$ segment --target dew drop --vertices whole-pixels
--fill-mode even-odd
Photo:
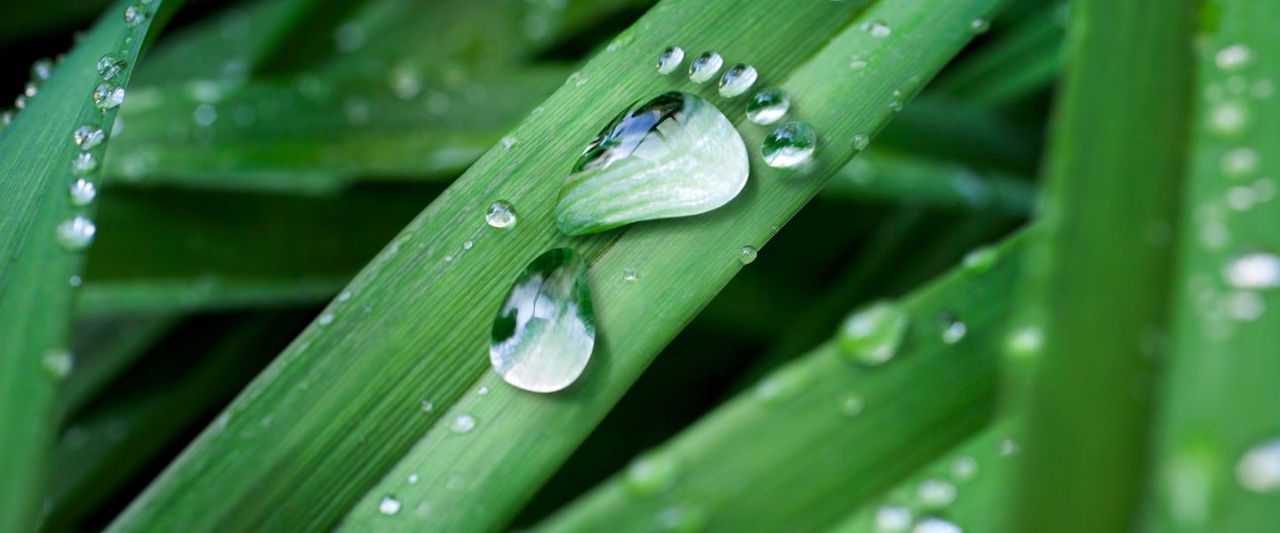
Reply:
[[[779,168],[788,168],[797,166],[809,161],[815,150],[817,139],[816,133],[810,125],[794,121],[786,123],[772,131],[763,142],[761,152],[765,163],[772,167]]]
[[[962,533],[962,529],[950,522],[939,518],[925,518],[915,525],[911,533]]]
[[[86,175],[95,171],[98,166],[98,160],[90,153],[85,152],[76,155],[72,160],[71,171],[73,175]]]
[[[1261,252],[1252,252],[1240,256],[1228,263],[1223,271],[1223,276],[1230,285],[1239,289],[1268,289],[1280,286],[1280,257],[1269,253]]]
[[[632,282],[636,281],[638,277],[636,269],[632,267],[625,267],[622,274],[623,280],[628,282]]]
[[[1027,326],[1015,330],[1010,333],[1006,339],[1006,353],[1013,357],[1028,357],[1033,356],[1039,353],[1043,347],[1044,342],[1043,333],[1038,327],[1031,326]]]
[[[689,74],[691,81],[698,84],[703,84],[714,78],[723,65],[723,59],[717,52],[705,52],[690,63]]]
[[[866,149],[870,141],[870,137],[867,135],[862,133],[853,135],[853,146],[855,150],[861,151]]]
[[[786,92],[776,88],[766,88],[755,93],[748,101],[746,111],[747,119],[754,123],[761,125],[770,125],[783,118],[789,110],[790,100]]]
[[[453,433],[460,434],[464,434],[473,430],[477,424],[476,420],[472,415],[466,414],[459,414],[451,422],[449,428]]]
[[[410,484],[417,484],[419,480],[419,475],[417,474],[410,474],[407,478],[407,482]]]
[[[504,149],[509,150],[518,142],[517,138],[513,136],[503,136],[500,141],[501,144]]]
[[[999,261],[999,253],[996,248],[988,247],[981,247],[966,254],[962,261],[962,265],[965,271],[971,274],[980,274],[988,271]]]
[[[87,125],[83,125],[73,131],[73,142],[83,151],[88,151],[100,145],[105,140],[105,134],[103,130],[95,126]]]
[[[891,27],[884,22],[877,20],[865,24],[864,27],[868,34],[874,38],[881,39],[889,37],[892,32]]]
[[[855,56],[851,58],[850,63],[849,63],[851,70],[856,71],[861,71],[865,69],[868,65],[868,61],[860,56]]]
[[[758,250],[751,246],[743,246],[740,251],[739,258],[739,262],[744,265],[748,265],[755,261],[758,255]]]
[[[83,178],[78,178],[70,185],[68,194],[71,204],[75,206],[85,206],[90,204],[96,199],[96,186],[90,181]]]
[[[567,248],[559,248],[545,252],[529,264],[514,282],[494,321],[490,346],[490,361],[495,372],[511,385],[527,391],[547,393],[562,390],[578,379],[589,361],[593,350],[596,330],[585,261],[575,252]]]
[[[1257,169],[1259,162],[1259,158],[1257,152],[1251,148],[1247,147],[1238,147],[1227,152],[1222,156],[1221,163],[1221,168],[1224,173],[1233,176],[1243,176],[1251,173]]]
[[[146,21],[151,15],[151,14],[145,2],[135,2],[126,7],[123,14],[124,20],[129,27],[135,27]]]
[[[102,56],[96,64],[96,69],[102,79],[107,81],[114,80],[123,72],[127,65],[127,62],[120,55],[110,53]]]
[[[1020,448],[1017,442],[1010,438],[1006,438],[999,443],[998,453],[1002,456],[1011,456],[1019,452]]]
[[[193,112],[193,121],[198,126],[204,127],[211,126],[216,120],[218,115],[216,107],[211,104],[205,103],[197,106]]]
[[[31,69],[31,76],[35,81],[42,82],[48,80],[52,75],[54,67],[53,61],[47,58],[43,58],[33,62]]]
[[[26,97],[30,98],[36,96],[39,91],[39,85],[35,82],[29,82],[25,85],[23,93]]]
[[[854,394],[848,394],[841,402],[841,409],[844,414],[849,417],[856,417],[862,413],[865,408],[865,401],[861,396]]]
[[[506,229],[515,225],[517,218],[515,210],[512,204],[504,200],[492,202],[486,211],[485,218],[488,225],[495,228],[502,229]]]
[[[976,18],[971,21],[969,26],[972,32],[976,34],[984,33],[990,29],[990,22],[984,18]]]
[[[958,482],[968,481],[976,476],[978,469],[978,462],[972,457],[965,456],[956,459],[951,465],[950,469],[951,475]]]
[[[325,326],[331,324],[334,320],[334,315],[330,312],[325,312],[320,315],[317,319],[318,325]]]
[[[677,506],[673,506],[660,511],[656,518],[657,524],[661,530],[690,533],[702,530],[708,519],[705,512],[700,509]]]
[[[48,375],[55,380],[60,381],[66,378],[71,372],[74,366],[74,357],[68,351],[60,349],[55,349],[45,353],[41,360],[42,366]]]
[[[758,74],[755,68],[750,65],[740,63],[724,72],[719,82],[718,91],[721,96],[727,98],[734,98],[744,93],[754,85],[758,78]]]
[[[379,502],[379,512],[384,515],[388,515],[388,516],[397,514],[401,508],[401,502],[393,496],[388,495],[383,497]]]
[[[678,474],[676,463],[665,455],[646,455],[632,462],[627,468],[624,480],[624,486],[631,495],[638,497],[648,497],[669,489],[674,483]]]
[[[422,412],[430,412],[434,410],[434,405],[432,401],[428,400],[422,400],[420,403],[420,408]]]
[[[662,75],[668,75],[676,71],[683,61],[685,54],[682,48],[676,46],[672,46],[665,49],[659,56],[657,62],[657,66],[658,72]]]
[[[887,505],[883,505],[877,509],[874,520],[875,524],[875,530],[879,533],[898,533],[907,531],[911,526],[913,519],[912,513],[906,507]]]
[[[917,489],[916,494],[921,503],[930,508],[936,509],[948,506],[956,500],[956,489],[951,483],[937,478],[930,478],[921,482]]]
[[[949,345],[956,344],[966,336],[967,332],[967,325],[952,315],[945,314],[939,317],[939,322],[942,327],[941,337],[944,343]]]
[[[474,246],[474,241],[471,240],[463,241],[462,248],[464,251],[471,250]]]
[[[64,249],[71,251],[83,250],[92,243],[96,230],[95,224],[86,217],[78,215],[59,224],[56,229],[57,240]]]
[[[846,318],[840,329],[838,337],[838,345],[843,354],[860,363],[870,365],[880,365],[893,358],[902,343],[909,325],[909,318],[906,312],[897,304],[885,301],[876,302],[856,311]]]
[[[1249,64],[1252,58],[1252,52],[1245,44],[1235,44],[1223,48],[1216,53],[1214,59],[1216,66],[1220,69],[1227,72],[1236,71]]]
[[[1238,103],[1229,101],[1223,101],[1214,105],[1210,111],[1209,125],[1214,132],[1221,135],[1229,135],[1236,134],[1242,131],[1248,122],[1248,115],[1244,106]]]
[[[123,88],[110,82],[105,82],[98,85],[94,90],[92,94],[92,99],[96,107],[102,110],[108,110],[119,106],[123,101],[125,96],[125,92]]]
[[[1237,463],[1235,470],[1237,480],[1244,489],[1257,493],[1271,493],[1280,489],[1280,439],[1273,439],[1262,443],[1248,450]]]

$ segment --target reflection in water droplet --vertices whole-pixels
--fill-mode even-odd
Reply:
[[[944,343],[949,345],[957,343],[965,337],[967,333],[967,325],[951,314],[944,314],[939,317],[939,322],[942,328],[942,339]]]
[[[1280,439],[1272,439],[1256,446],[1247,451],[1237,463],[1235,471],[1237,480],[1244,489],[1258,493],[1271,493],[1280,489]]]
[[[873,303],[851,314],[841,326],[838,338],[838,345],[845,355],[858,362],[869,365],[880,365],[892,359],[896,354],[904,338],[909,325],[909,318],[906,312],[897,304],[885,301]]]
[[[897,533],[907,531],[910,527],[913,520],[913,516],[909,510],[900,506],[885,505],[878,508],[876,512],[874,520],[877,533]]]
[[[488,208],[485,215],[486,221],[491,227],[502,229],[510,228],[516,223],[517,219],[516,213],[512,204],[504,200],[499,200],[491,204]]]
[[[747,119],[756,124],[763,125],[773,124],[784,117],[789,110],[790,100],[786,92],[776,88],[766,88],[755,93],[748,102],[746,112]]]
[[[869,136],[865,134],[855,134],[853,138],[853,146],[855,149],[860,151],[866,149],[869,144],[870,140]]]
[[[704,53],[692,61],[689,68],[689,74],[690,78],[694,83],[703,84],[711,80],[719,71],[723,65],[723,59],[718,53],[709,51]]]
[[[999,253],[996,248],[988,247],[981,247],[966,254],[962,261],[962,265],[965,270],[972,274],[980,274],[990,270],[999,261]]]
[[[77,216],[59,224],[56,231],[58,243],[65,249],[72,251],[83,250],[91,243],[96,233],[96,227],[93,222],[83,216]]]
[[[973,32],[978,34],[985,33],[990,28],[990,23],[987,19],[983,18],[974,18],[970,23],[970,28]]]
[[[515,281],[493,324],[490,348],[490,360],[494,371],[508,383],[518,388],[535,392],[553,392],[566,388],[581,375],[590,359],[595,342],[595,319],[592,307],[585,260],[570,249],[560,248],[546,252],[531,262]]]
[[[388,496],[383,497],[379,502],[379,512],[385,515],[393,515],[399,512],[401,508],[401,503],[393,496]]]
[[[586,148],[562,186],[555,210],[556,225],[568,236],[595,233],[638,221],[694,215],[715,209],[733,200],[746,184],[749,164],[742,138],[731,122],[714,106],[700,97],[688,93],[670,92],[630,107],[613,120]]]
[[[49,79],[53,73],[54,65],[53,61],[47,58],[44,58],[34,61],[31,68],[31,76],[34,81],[41,82]]]
[[[434,405],[432,401],[428,400],[422,400],[420,403],[420,407],[421,411],[426,412],[430,412],[434,410]]]
[[[473,430],[477,423],[474,417],[468,414],[458,414],[451,422],[449,428],[453,433],[460,434],[464,434]]]
[[[779,168],[795,167],[804,163],[811,158],[816,146],[817,136],[812,127],[804,123],[792,121],[785,124],[772,131],[763,142],[761,153],[765,163],[772,167]]]
[[[666,49],[660,54],[657,63],[658,72],[662,75],[668,75],[676,71],[683,61],[685,53],[682,48],[673,46]]]
[[[755,68],[749,65],[739,63],[725,72],[721,78],[718,89],[719,94],[723,97],[728,98],[734,98],[746,92],[757,80],[758,74]]]

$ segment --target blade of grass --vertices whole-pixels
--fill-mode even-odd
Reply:
[[[67,199],[72,161],[80,151],[72,141],[72,131],[85,123],[103,124],[109,130],[114,111],[102,114],[89,97],[100,81],[95,65],[105,52],[119,53],[129,64],[119,75],[120,86],[125,85],[144,39],[156,19],[165,18],[164,11],[132,28],[120,16],[128,2],[117,2],[75,48],[58,64],[54,73],[0,135],[0,338],[6,344],[0,358],[0,440],[6,448],[0,460],[0,531],[30,531],[42,492],[45,462],[55,420],[55,392],[68,360],[69,333],[73,290],[67,281],[80,270],[81,254],[61,249],[56,238],[59,225],[79,214],[92,211],[74,207]],[[165,10],[180,3],[172,0],[150,7]],[[91,154],[101,159],[101,148]]]
[[[1062,61],[1061,57],[1067,17],[1067,5],[1055,3],[1034,16],[1020,21],[1005,34],[978,50],[973,55],[949,68],[934,84],[933,89],[979,104],[996,105],[1019,101],[1039,91],[1049,88],[1058,75]]]
[[[1266,280],[1267,259],[1280,251],[1280,236],[1276,232],[1280,209],[1271,199],[1277,186],[1275,160],[1280,154],[1280,105],[1272,95],[1275,81],[1280,81],[1280,38],[1272,23],[1280,17],[1280,4],[1227,0],[1208,4],[1199,25],[1196,99],[1190,151],[1173,303],[1174,325],[1167,376],[1160,393],[1162,412],[1157,424],[1151,495],[1145,518],[1150,530],[1177,532],[1230,532],[1263,531],[1274,527],[1280,517],[1276,491],[1267,492],[1264,468],[1248,454],[1280,435],[1275,409],[1280,360],[1276,356],[1278,319],[1274,279],[1263,283],[1231,283],[1249,273]],[[1254,256],[1253,268],[1233,261]]]
[[[752,390],[739,395],[619,475],[541,525],[543,531],[644,531],[657,529],[673,515],[693,516],[710,530],[810,531],[832,525],[849,506],[864,502],[983,426],[994,404],[997,361],[992,348],[999,341],[1002,321],[1015,300],[1001,289],[1017,278],[1020,244],[1017,240],[1003,246],[1000,259],[986,272],[956,271],[906,298],[901,305],[911,318],[906,337],[896,357],[880,369],[853,364],[840,350],[836,340],[827,341],[797,361],[771,373]],[[946,344],[937,321],[941,314],[957,315],[968,327],[967,335],[957,343]],[[645,479],[645,464],[671,469],[670,479]],[[838,494],[845,505],[830,505],[829,496]],[[764,431],[769,435],[766,447],[757,437]],[[931,377],[923,384],[920,375]]]
[[[995,170],[975,169],[961,164],[922,157],[914,157],[883,150],[864,154],[842,169],[823,192],[829,198],[846,198],[862,201],[915,204],[937,209],[956,210],[968,210],[1012,216],[1025,216],[1030,213],[1034,202],[1035,192],[1027,179]]]
[[[77,354],[76,366],[66,380],[58,394],[58,400],[64,415],[78,410],[123,372],[179,321],[176,316],[160,315],[156,316],[115,316],[103,319],[78,320],[74,328],[73,353]]]
[[[1025,463],[1011,509],[1016,531],[1122,531],[1133,524],[1145,463],[1154,342],[1165,330],[1172,250],[1170,241],[1185,162],[1172,155],[1183,153],[1189,103],[1192,2],[1083,0],[1073,4],[1067,73],[1057,106],[1048,170],[1045,218],[1048,235],[1041,249],[1031,252],[1026,300],[1032,320],[1043,328],[1044,355],[1013,362],[1013,366],[1035,364],[1030,397],[1011,400],[1028,414]]]
[[[439,507],[431,527],[447,530],[495,528],[510,517],[598,421],[655,354],[740,267],[741,246],[761,244],[854,155],[854,134],[875,132],[889,118],[894,90],[910,95],[969,39],[968,20],[989,15],[999,1],[931,2],[918,5],[878,4],[865,15],[894,25],[892,37],[876,38],[857,26],[849,26],[862,4],[825,2],[790,8],[785,19],[774,1],[670,3],[661,4],[618,38],[616,50],[599,55],[511,134],[522,141],[511,149],[493,148],[433,204],[349,286],[350,301],[332,303],[327,320],[315,323],[230,407],[227,427],[208,430],[113,524],[112,531],[163,529],[179,524],[195,530],[253,527],[325,528],[332,525],[412,448],[397,470],[428,464],[473,466],[464,485],[445,495],[444,483],[419,484]],[[780,84],[825,140],[807,177],[767,167],[754,155],[751,187],[731,206],[700,217],[639,225],[604,235],[568,240],[554,229],[550,215],[560,180],[599,125],[637,98],[688,84],[653,73],[653,56],[674,41],[696,50],[714,47],[731,60],[750,60],[763,74],[762,84]],[[547,248],[570,244],[592,262],[599,337],[591,369],[572,389],[550,397],[520,392],[496,382],[483,355],[494,310],[516,272]],[[499,232],[483,224],[485,207],[499,198],[514,203],[520,221],[511,231]],[[479,427],[466,435],[452,435],[442,414],[476,413]],[[380,487],[347,519],[350,527],[385,517],[376,514]],[[847,57],[856,49],[877,60],[861,71],[850,71]],[[610,274],[632,265],[647,283],[630,285]],[[738,119],[748,144],[757,147],[767,133]],[[404,513],[394,521],[378,521],[379,528],[423,528]],[[730,116],[742,117],[743,102],[723,104]],[[488,395],[469,394],[452,407],[472,387],[488,386]],[[273,419],[271,431],[259,431],[261,418]],[[438,407],[424,414],[420,406],[425,399]],[[756,22],[767,16],[780,22],[766,27]],[[226,453],[250,445],[253,454]]]

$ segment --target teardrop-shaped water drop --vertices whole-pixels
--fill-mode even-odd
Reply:
[[[838,337],[838,345],[844,354],[858,362],[870,365],[880,365],[892,359],[901,345],[909,325],[909,318],[905,310],[895,303],[881,301],[869,305],[851,314],[842,324]]]
[[[740,63],[731,68],[724,73],[719,83],[718,91],[721,96],[727,98],[733,98],[741,95],[753,86],[759,76],[756,69],[750,65]]]
[[[657,70],[662,75],[668,75],[676,71],[683,61],[685,54],[682,48],[674,46],[666,49],[660,54],[657,63]]]
[[[96,147],[102,143],[105,138],[105,133],[101,128],[90,125],[82,125],[73,131],[73,142],[83,151],[88,151]]]
[[[775,129],[767,136],[762,145],[761,153],[765,163],[772,167],[779,168],[795,167],[804,163],[811,158],[816,146],[817,136],[813,128],[805,123],[792,121],[785,124]]]
[[[784,90],[773,88],[766,88],[755,93],[747,103],[746,116],[751,122],[761,125],[771,125],[785,116],[789,109],[790,103],[789,97]]]
[[[521,389],[536,392],[554,392],[568,387],[582,374],[591,356],[595,339],[595,320],[591,302],[586,263],[578,254],[566,247],[545,252],[528,265],[517,278],[497,314],[492,330],[490,349],[490,360],[494,371],[508,383]]]
[[[710,51],[704,53],[692,61],[689,68],[689,74],[691,81],[697,84],[703,84],[714,78],[723,65],[723,58],[716,52]]]
[[[638,221],[695,215],[721,207],[737,196],[746,184],[749,166],[744,142],[732,123],[713,105],[700,97],[683,92],[670,92],[630,107],[613,120],[587,147],[563,185],[555,212],[556,224],[564,234],[576,235],[595,233]]]
[[[758,251],[755,247],[749,246],[743,246],[740,251],[739,256],[739,262],[744,265],[748,265],[754,262],[758,256]]]

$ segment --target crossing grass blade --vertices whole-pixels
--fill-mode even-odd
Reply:
[[[112,526],[114,532],[181,527],[196,530],[254,527],[328,528],[355,506],[348,528],[378,520],[379,528],[421,529],[408,511],[386,522],[376,509],[385,489],[375,486],[380,478],[399,481],[399,472],[427,463],[436,474],[469,464],[464,482],[446,495],[445,483],[420,484],[411,510],[427,495],[437,510],[429,527],[482,530],[501,526],[580,441],[658,351],[741,266],[738,259],[742,245],[760,245],[854,155],[854,134],[875,132],[890,118],[894,90],[910,96],[970,39],[969,20],[990,16],[998,0],[912,4],[841,2],[790,6],[782,19],[777,2],[667,2],[659,5],[594,59],[510,134],[522,141],[509,150],[492,148],[349,285],[350,299],[331,303],[326,320],[314,324],[229,407],[227,426],[207,430]],[[824,141],[806,178],[767,167],[753,155],[752,186],[730,206],[701,217],[640,225],[596,237],[570,240],[555,232],[549,215],[562,177],[598,127],[632,101],[670,88],[697,89],[653,72],[653,57],[673,41],[695,50],[715,48],[731,61],[749,61],[763,73],[761,83],[789,89],[797,113],[821,132]],[[514,391],[490,375],[484,351],[493,314],[509,280],[541,251],[569,243],[591,261],[600,338],[587,376],[560,396],[540,396]],[[499,198],[514,203],[520,219],[512,231],[500,232],[483,225],[485,207]],[[474,414],[479,426],[463,437],[448,432],[448,419],[464,412]],[[879,19],[894,27],[891,37],[875,38],[856,24]],[[767,132],[736,119],[749,145],[758,146]],[[866,69],[854,73],[847,64],[854,50],[873,59]],[[624,285],[619,274],[630,265],[648,282]],[[742,102],[723,106],[731,117],[742,117]],[[434,403],[431,413],[421,410],[423,399]],[[763,16],[779,23],[758,25]],[[557,439],[537,438],[554,430]],[[488,395],[467,394],[488,387]]]
[[[1065,4],[1053,3],[1036,15],[1018,21],[1004,33],[966,59],[958,62],[936,81],[934,88],[940,91],[971,102],[987,105],[1009,104],[1024,99],[1040,90],[1049,88],[1056,79],[1062,65],[1061,57],[1068,11]]]
[[[128,65],[119,75],[120,86],[125,86],[146,37],[180,2],[154,2],[149,8],[161,10],[137,26],[129,27],[121,15],[128,3],[121,1],[111,6],[96,25],[56,67],[54,72],[0,135],[0,336],[5,345],[0,357],[0,440],[7,448],[0,461],[0,531],[26,531],[32,529],[43,491],[47,453],[56,419],[55,394],[67,363],[74,288],[69,281],[81,271],[81,254],[62,249],[56,237],[58,225],[80,213],[93,212],[74,208],[67,199],[72,159],[80,152],[72,141],[72,132],[84,123],[99,124],[109,131],[114,111],[101,112],[89,97],[101,80],[95,66],[104,53],[119,53]],[[102,148],[89,152],[101,159]]]

